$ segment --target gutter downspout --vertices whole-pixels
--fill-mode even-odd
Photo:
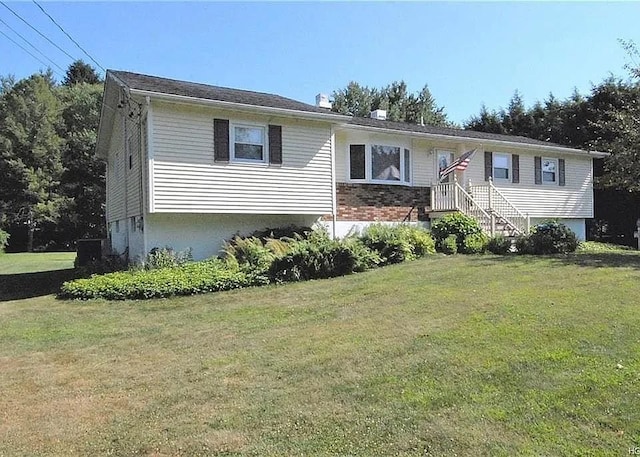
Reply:
[[[335,239],[336,237],[337,213],[337,198],[336,177],[335,156],[336,158],[335,147],[335,132],[333,124],[331,127],[331,177],[332,199],[332,238]]]

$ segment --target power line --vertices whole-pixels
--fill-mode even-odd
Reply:
[[[9,40],[19,47],[25,52],[44,65],[48,67],[50,67],[45,62],[32,53],[27,49],[17,42],[10,37],[1,30],[0,29],[0,34],[4,36]],[[53,71],[60,76],[62,76],[61,74],[54,70]]]
[[[3,20],[0,17],[0,23],[4,24],[6,27],[19,37],[32,48],[42,56],[50,62],[64,73],[66,71],[65,70],[43,53],[30,42]]]
[[[70,58],[74,61],[77,60],[73,56],[68,53],[37,29],[34,27],[8,6],[6,4],[4,1],[0,1],[0,4],[4,6],[7,9],[14,15],[28,26],[51,44]]]
[[[105,68],[100,65],[85,49],[81,47],[79,43],[71,37],[69,33],[67,33],[61,25],[56,22],[50,14],[46,12],[42,6],[36,1],[32,0],[35,5],[61,30],[79,49],[101,69],[106,72]]]

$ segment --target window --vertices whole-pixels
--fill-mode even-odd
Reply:
[[[557,172],[558,168],[556,159],[542,158],[542,183],[550,183],[555,184],[557,181]]]
[[[437,177],[439,181],[441,176],[441,172],[447,168],[452,163],[453,159],[454,153],[450,151],[441,150],[437,150],[437,166],[438,172]],[[442,182],[450,182],[451,174],[449,174],[443,178]]]
[[[401,167],[400,147],[385,146],[379,145],[371,145],[372,171],[372,179],[378,181],[401,181],[401,175],[400,171]]]
[[[363,145],[351,144],[349,152],[349,176],[350,180],[359,181],[364,181],[380,183],[389,183],[408,184],[411,180],[411,166],[410,168],[411,157],[410,150],[401,146],[373,144],[369,145]]]
[[[116,220],[115,223],[115,232],[119,234],[120,228],[119,220]]]
[[[131,231],[134,232],[135,232],[137,227],[136,222],[136,217],[134,216],[133,215],[130,219]]]
[[[238,161],[261,162],[266,162],[265,132],[265,128],[260,126],[240,125],[234,125],[232,131],[232,136],[231,140],[232,146],[232,158]]]
[[[492,175],[494,179],[503,179],[507,180],[510,179],[509,166],[509,156],[505,154],[501,154],[493,153],[493,171]]]

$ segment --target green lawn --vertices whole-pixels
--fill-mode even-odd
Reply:
[[[640,443],[640,257],[636,252],[603,252],[560,257],[438,256],[342,278],[165,300],[65,302],[47,295],[0,303],[0,455],[180,455],[325,456],[362,455],[621,456]]]
[[[0,275],[27,273],[49,271],[73,268],[74,262],[76,256],[76,252],[49,252],[45,253],[20,253],[0,254]]]
[[[67,280],[72,279],[76,274],[73,269],[76,252],[48,252],[46,253],[20,253],[0,254],[0,301],[5,300],[27,298],[56,293],[62,283]]]

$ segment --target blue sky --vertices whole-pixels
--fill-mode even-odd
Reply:
[[[443,105],[450,119],[459,123],[478,113],[482,102],[490,108],[505,107],[516,89],[520,91],[528,105],[552,93],[560,99],[569,96],[575,87],[583,93],[611,74],[627,78],[623,65],[629,61],[617,38],[630,39],[640,44],[640,2],[600,3],[542,3],[450,3],[446,2],[414,3],[319,2],[313,3],[113,2],[39,2],[103,67],[231,87],[274,93],[311,103],[319,92],[330,93],[353,80],[368,86],[379,87],[403,78],[413,92],[427,84],[439,105]],[[10,2],[6,4],[73,56],[89,61],[32,2]],[[26,76],[45,67],[0,34],[0,75]],[[72,60],[48,43],[0,4],[0,17],[65,70]],[[0,30],[30,49],[17,37],[0,22]]]

